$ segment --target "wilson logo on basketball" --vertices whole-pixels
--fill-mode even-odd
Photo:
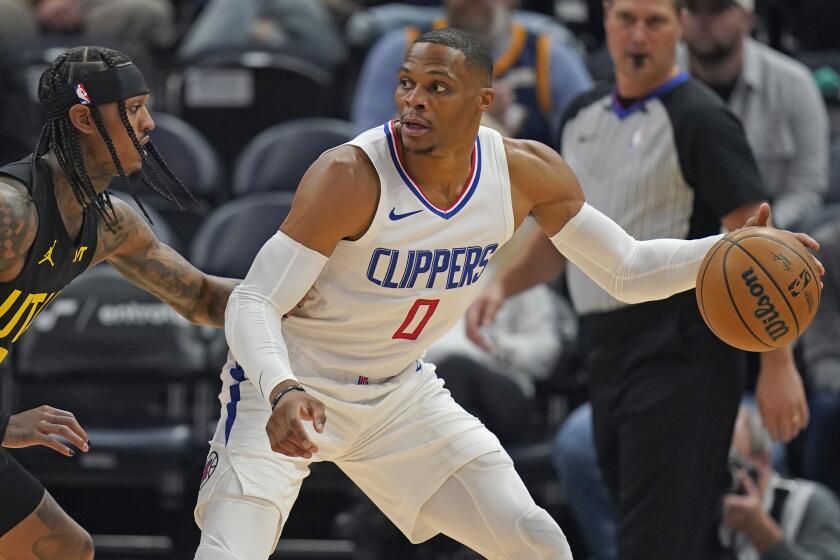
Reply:
[[[756,309],[754,312],[755,317],[761,320],[764,326],[764,330],[771,339],[775,341],[788,333],[789,329],[785,321],[778,319],[779,313],[768,295],[766,295],[764,287],[758,280],[752,267],[742,273],[742,278],[751,294],[756,300]]]

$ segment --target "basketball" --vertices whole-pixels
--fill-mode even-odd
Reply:
[[[794,341],[808,327],[818,308],[820,300],[819,274],[815,261],[807,249],[790,233],[766,227],[749,227],[728,234],[711,248],[702,262],[697,276],[696,295],[700,313],[712,332],[729,345],[747,351],[764,352],[785,346]]]

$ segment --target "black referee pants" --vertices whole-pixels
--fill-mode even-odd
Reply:
[[[692,291],[661,301],[634,305],[616,311],[582,317],[581,334],[589,373],[595,442],[603,475],[618,508],[618,551],[620,560],[703,560],[716,557],[716,536],[727,456],[744,383],[745,354],[720,342],[702,322]]]

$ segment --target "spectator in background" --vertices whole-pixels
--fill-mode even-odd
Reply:
[[[186,60],[215,49],[252,47],[285,50],[311,60],[324,67],[333,68],[346,58],[347,50],[327,8],[318,0],[211,0],[188,30],[178,53],[180,58]]]
[[[819,310],[810,327],[803,335],[804,356],[811,393],[812,423],[806,435],[803,471],[804,477],[825,483],[840,497],[840,446],[837,441],[840,430],[840,277],[837,273],[826,276]],[[832,270],[840,270],[840,218],[836,217],[831,221],[818,228],[814,235],[822,244],[818,257]]]
[[[788,228],[819,209],[828,184],[828,118],[825,104],[809,71],[804,65],[750,38],[753,21],[753,0],[688,0],[682,18],[686,51],[681,53],[680,65],[690,71],[693,76],[714,90],[742,122],[754,153],[768,194],[773,204],[773,220],[777,227]]]
[[[152,50],[170,47],[175,38],[174,8],[167,0],[0,0],[0,35],[10,44],[37,40],[40,33],[82,35],[85,41],[91,43],[113,40],[146,53]]]
[[[513,17],[514,0],[444,0],[445,17],[433,24],[433,28],[454,27],[477,33],[488,42],[494,55],[494,87],[496,94],[493,106],[482,123],[497,129],[505,135],[536,140],[552,145],[551,116],[562,111],[575,96],[590,86],[591,80],[580,57],[568,46],[549,34],[535,35]],[[426,29],[409,27],[392,31],[380,39],[369,52],[362,68],[352,107],[352,120],[361,131],[379,125],[395,116],[394,89],[397,74],[407,46]]]
[[[741,406],[735,426],[730,464],[732,486],[723,498],[720,537],[732,560],[835,560],[840,552],[840,502],[824,487],[811,481],[783,478],[773,470],[771,464],[771,438],[763,427],[760,416],[753,408]]]

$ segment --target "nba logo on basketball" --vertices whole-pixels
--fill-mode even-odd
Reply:
[[[84,105],[87,105],[91,103],[90,97],[82,84],[81,83],[76,86],[75,92],[80,103]]]

